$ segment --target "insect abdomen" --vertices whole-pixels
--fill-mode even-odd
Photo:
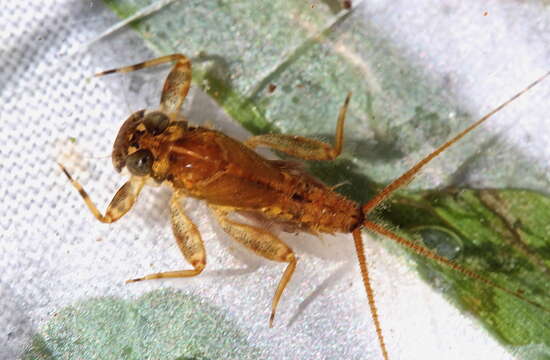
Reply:
[[[306,181],[304,183],[302,178],[298,186],[289,186],[289,189],[294,189],[293,192],[282,194],[280,202],[274,205],[263,209],[267,216],[273,218],[278,218],[282,220],[296,223],[302,226],[317,232],[333,233],[338,232],[348,233],[357,227],[363,220],[363,214],[358,204],[333,191],[327,186],[314,182]]]

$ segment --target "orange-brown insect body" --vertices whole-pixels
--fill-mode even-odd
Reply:
[[[350,232],[362,223],[363,217],[359,205],[335,192],[325,185],[286,162],[266,159],[247,146],[220,132],[203,127],[187,126],[185,121],[179,120],[170,125],[163,133],[155,136],[146,132],[143,126],[138,126],[131,136],[133,142],[130,146],[132,152],[144,149],[150,150],[154,158],[151,175],[155,180],[167,182],[175,189],[182,190],[190,196],[205,200],[211,204],[231,207],[237,210],[257,213],[275,221],[289,223],[304,230],[329,233],[340,232]]]
[[[128,281],[198,276],[206,266],[206,252],[199,230],[186,215],[180,203],[187,195],[205,200],[213,211],[224,231],[245,247],[267,259],[287,264],[272,301],[270,326],[273,322],[279,301],[296,268],[298,260],[292,249],[274,234],[257,226],[241,223],[230,218],[232,212],[253,213],[276,223],[315,233],[352,233],[369,305],[384,359],[389,359],[378,317],[364,253],[361,232],[363,228],[385,236],[417,253],[447,266],[471,278],[498,289],[541,309],[549,309],[524,297],[519,291],[510,290],[394,233],[369,220],[368,214],[398,189],[406,184],[428,163],[490,117],[548,76],[550,72],[540,78],[436,149],[383,189],[369,201],[361,206],[345,198],[307,174],[295,164],[287,161],[269,160],[256,153],[253,149],[258,146],[265,146],[305,160],[333,160],[342,152],[344,121],[350,98],[349,94],[339,112],[334,147],[323,142],[302,137],[278,134],[268,134],[255,136],[242,143],[212,129],[188,125],[187,120],[180,115],[180,109],[191,84],[191,62],[183,54],[173,54],[131,66],[102,72],[98,75],[119,72],[127,72],[168,62],[176,61],[164,84],[159,111],[148,112],[141,110],[131,115],[123,124],[115,141],[112,157],[114,167],[119,171],[126,166],[133,176],[117,191],[104,215],[99,211],[81,185],[61,166],[63,171],[77,190],[92,213],[99,221],[110,223],[118,220],[132,208],[146,182],[151,179],[155,182],[167,184],[174,190],[170,203],[170,214],[173,233],[180,250],[193,269],[161,272]]]

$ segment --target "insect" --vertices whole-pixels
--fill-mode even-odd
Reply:
[[[100,222],[109,223],[117,221],[131,209],[145,185],[151,183],[167,185],[173,190],[169,205],[172,229],[179,248],[193,269],[155,273],[127,281],[132,282],[162,278],[194,277],[200,274],[206,266],[206,253],[199,231],[182,209],[181,201],[188,196],[206,201],[224,231],[240,244],[266,259],[287,264],[272,300],[269,325],[272,326],[280,299],[295,270],[298,261],[292,249],[276,236],[263,228],[233,220],[232,214],[247,214],[285,225],[286,228],[314,233],[352,233],[363,282],[384,360],[389,358],[378,316],[363,249],[362,228],[386,236],[417,253],[447,266],[469,277],[501,290],[534,306],[546,310],[543,306],[526,298],[518,291],[510,290],[394,233],[369,219],[369,214],[398,189],[407,184],[429,162],[496,113],[544,79],[550,72],[540,78],[442,145],[388,185],[365,204],[358,204],[342,196],[289,161],[269,160],[253,151],[261,145],[304,160],[333,160],[341,154],[344,138],[344,125],[351,94],[347,95],[338,115],[334,147],[321,141],[298,136],[271,134],[254,136],[242,143],[218,131],[190,124],[179,112],[191,85],[191,61],[183,54],[172,54],[134,65],[100,72],[98,76],[121,72],[129,72],[165,63],[175,62],[165,82],[158,110],[141,110],[132,114],[122,125],[113,146],[112,159],[114,167],[119,172],[126,166],[132,177],[116,192],[104,215],[99,211],[83,188],[60,163],[61,168],[72,184],[78,191],[91,212]]]

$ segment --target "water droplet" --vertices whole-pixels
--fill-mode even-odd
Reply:
[[[456,234],[442,227],[425,227],[418,231],[425,246],[434,251],[439,255],[451,260],[456,258],[462,250],[462,243]]]

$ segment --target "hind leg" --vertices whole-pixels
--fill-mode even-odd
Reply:
[[[336,142],[334,147],[326,143],[317,140],[304,137],[280,134],[266,134],[252,137],[244,143],[249,147],[254,148],[258,146],[264,146],[287,154],[296,157],[306,160],[332,160],[339,156],[342,150],[345,118],[351,95],[349,92],[340,110],[337,123],[336,134]]]
[[[221,207],[211,206],[220,224],[226,233],[243,245],[257,254],[269,260],[288,263],[274,295],[272,302],[272,309],[269,324],[272,327],[278,304],[283,293],[295,270],[297,264],[297,260],[292,249],[276,236],[266,231],[259,228],[244,224],[238,223],[227,218],[228,212]]]

